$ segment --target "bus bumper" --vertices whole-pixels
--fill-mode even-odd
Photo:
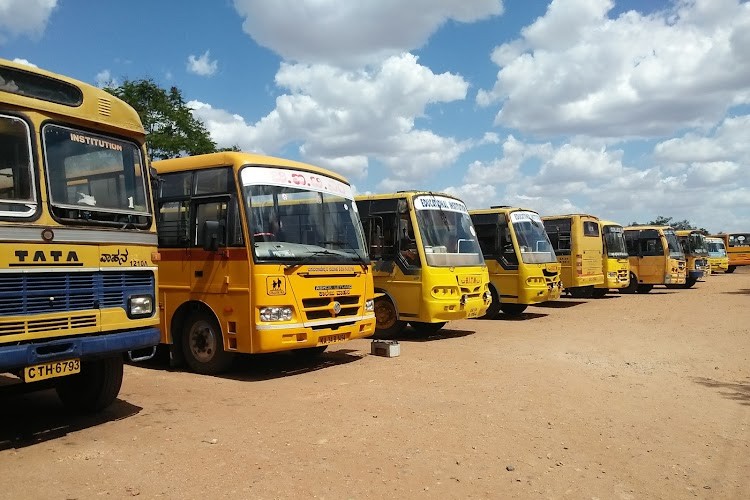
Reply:
[[[144,328],[122,332],[103,334],[94,336],[76,337],[46,341],[40,341],[19,345],[0,346],[0,372],[5,372],[32,365],[47,362],[78,358],[82,359],[102,357],[154,346],[160,342],[160,332],[158,328]]]
[[[692,280],[696,280],[700,279],[704,277],[704,271],[702,270],[690,270],[688,274],[688,278]]]
[[[561,297],[563,288],[562,282],[558,281],[558,282],[549,283],[544,287],[535,288],[529,287],[524,287],[516,303],[523,304],[534,304],[557,300]],[[513,300],[509,300],[508,302],[513,302]]]
[[[339,344],[350,340],[372,336],[375,332],[375,315],[371,313],[363,318],[346,325],[333,324],[329,327],[320,327],[316,328],[306,327],[269,328],[269,324],[264,327],[257,327],[254,347],[251,351],[256,353],[277,352],[303,348]]]
[[[479,317],[485,314],[490,304],[490,300],[485,300],[481,297],[469,297],[463,305],[458,301],[446,301],[436,300],[424,301],[420,310],[420,320],[433,323]]]

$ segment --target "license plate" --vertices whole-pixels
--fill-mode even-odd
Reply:
[[[57,361],[26,367],[24,370],[24,381],[28,383],[52,378],[65,376],[81,372],[81,364],[79,359],[71,359],[69,360]]]
[[[467,316],[469,318],[475,318],[479,316],[479,309],[477,308],[473,308],[468,311]]]
[[[324,336],[319,337],[318,344],[329,344],[338,342],[342,342],[346,340],[348,336],[347,334],[337,334]]]

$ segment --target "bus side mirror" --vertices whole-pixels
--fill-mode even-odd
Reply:
[[[204,250],[213,252],[217,251],[220,245],[223,244],[223,238],[224,230],[223,223],[216,221],[206,220],[208,221],[204,221],[203,230],[202,246]]]

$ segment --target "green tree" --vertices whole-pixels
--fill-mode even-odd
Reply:
[[[174,86],[167,90],[160,87],[151,79],[142,79],[138,80],[125,80],[121,85],[114,87],[105,87],[105,90],[130,104],[138,113],[146,131],[147,148],[150,158],[155,160],[171,158],[188,155],[216,152],[217,148],[204,124],[195,118],[183,98],[180,90]]]

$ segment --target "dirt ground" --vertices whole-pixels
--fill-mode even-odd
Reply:
[[[287,355],[244,357],[233,372],[223,377],[200,376],[159,365],[127,366],[120,398],[110,409],[95,417],[67,416],[51,390],[0,398],[0,498],[86,499],[91,498],[433,498],[749,498],[750,484],[750,268],[714,276],[690,290],[655,289],[650,295],[611,296],[598,300],[561,299],[544,307],[530,307],[520,319],[454,321],[434,337],[402,336],[400,358],[370,356],[370,340],[358,340],[331,350],[316,362],[300,362]]]

